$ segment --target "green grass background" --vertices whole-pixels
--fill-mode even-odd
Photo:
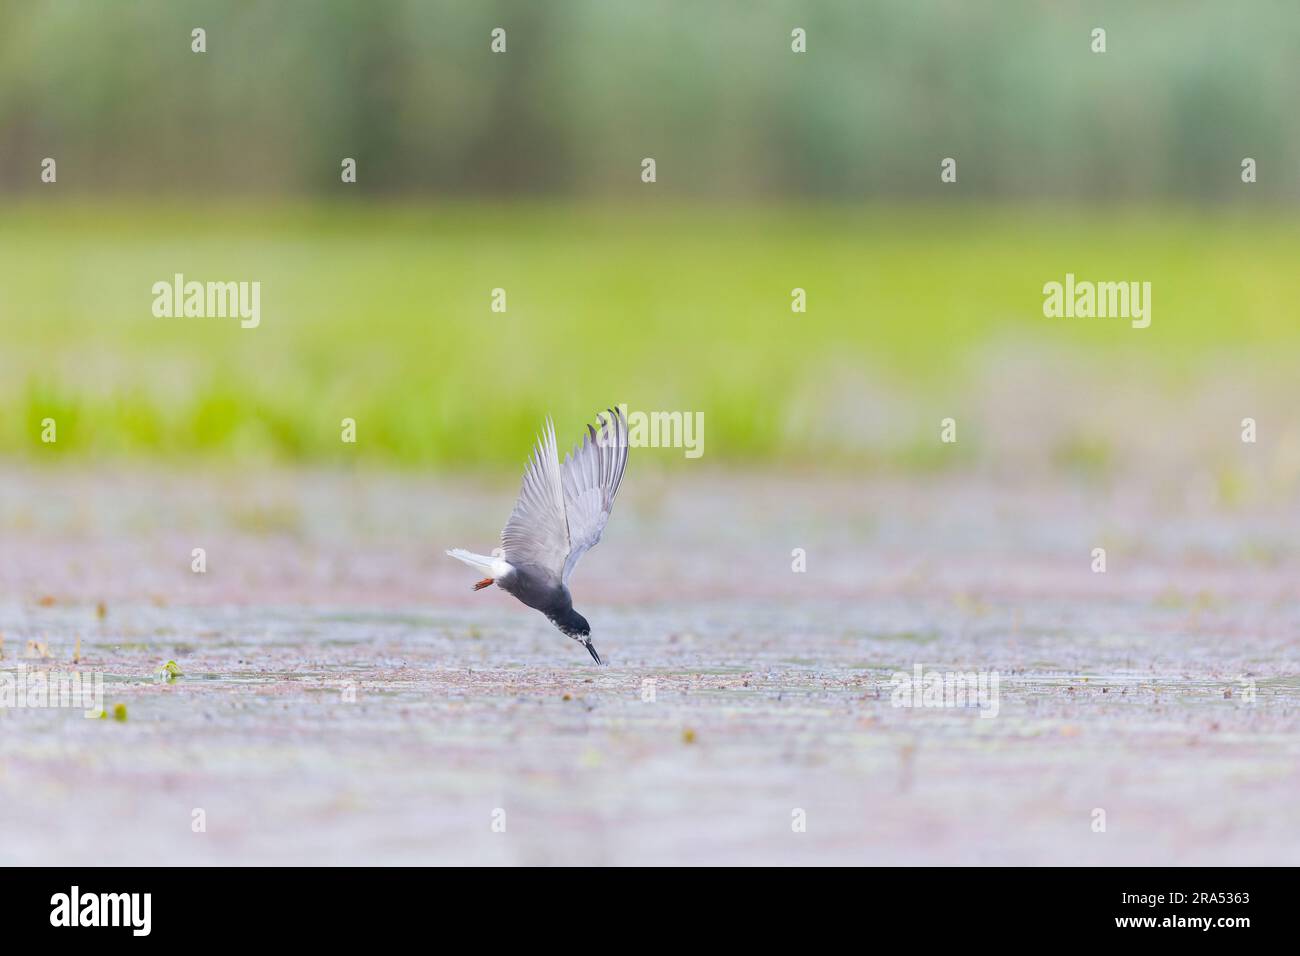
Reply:
[[[1220,353],[1247,354],[1274,366],[1300,357],[1300,228],[1293,216],[1253,206],[1154,207],[1014,204],[853,205],[712,205],[660,202],[650,186],[640,202],[278,204],[17,202],[0,217],[0,457],[42,460],[107,459],[346,462],[444,468],[519,463],[543,415],[554,414],[564,443],[601,407],[625,401],[634,409],[704,411],[709,460],[797,462],[812,453],[858,461],[876,451],[809,437],[826,402],[868,402],[879,389],[936,409],[968,384],[972,364],[990,343],[1044,345],[1190,380]],[[1041,285],[1070,271],[1081,279],[1151,281],[1153,326],[1133,331],[1124,320],[1043,318]],[[153,318],[151,285],[176,273],[195,280],[261,281],[262,327],[244,331],[236,320]],[[345,416],[358,420],[358,445],[341,444],[338,425]],[[58,445],[40,443],[40,420],[58,420]],[[808,313],[791,314],[790,290],[807,289]],[[488,309],[493,287],[507,289],[508,313]]]

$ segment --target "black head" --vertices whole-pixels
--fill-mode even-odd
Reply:
[[[553,622],[565,635],[576,638],[587,638],[591,632],[589,624],[585,618],[571,608],[550,618]]]

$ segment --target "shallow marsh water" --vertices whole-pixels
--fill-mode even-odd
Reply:
[[[273,472],[253,477],[0,471],[0,630],[5,636],[3,668],[102,671],[107,708],[124,703],[128,719],[87,720],[75,709],[0,709],[0,863],[1240,863],[1293,863],[1300,859],[1300,559],[1296,521],[1267,489],[1231,507],[1142,485],[1023,482],[1003,474],[870,479],[716,473],[648,475],[627,487],[605,541],[582,562],[572,584],[607,668],[498,590],[470,593],[472,573],[442,555],[445,546],[488,547],[508,506],[513,481],[435,481],[414,476]],[[894,707],[891,676],[919,665],[928,670],[998,672],[997,717],[973,707]],[[1090,550],[1108,544],[1108,573],[1091,573]],[[207,549],[208,573],[190,572],[192,548]],[[184,672],[170,683],[154,674],[169,659]],[[792,549],[806,551],[807,572],[791,572]],[[206,832],[192,831],[195,809],[204,811]]]

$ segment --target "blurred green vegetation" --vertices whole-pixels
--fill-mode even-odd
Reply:
[[[273,2],[47,0],[0,4],[0,192],[38,191],[40,159],[54,156],[60,166],[59,190],[101,197],[110,192],[336,197],[342,156],[357,158],[361,177],[352,195],[631,196],[643,156],[657,157],[660,195],[721,197],[936,198],[940,158],[958,158],[960,186],[942,199],[1008,197],[1265,202],[1300,199],[1300,124],[1294,122],[1300,78],[1300,6],[1293,0],[1088,0],[822,0],[609,2],[605,0],[277,0]],[[1243,191],[1238,166],[1245,155],[1258,159],[1259,182]],[[507,53],[489,52],[489,32],[507,29]],[[190,52],[190,30],[207,30],[207,53]],[[808,53],[789,50],[794,27],[807,30]],[[1107,53],[1089,50],[1094,27],[1107,30]]]
[[[1232,350],[1292,365],[1299,354],[1300,224],[1287,213],[1197,208],[1130,209],[1024,205],[708,206],[659,202],[649,196],[641,203],[401,203],[304,205],[41,202],[11,204],[0,226],[0,456],[38,459],[140,457],[163,459],[360,461],[423,466],[518,465],[543,415],[553,413],[563,443],[600,408],[623,401],[635,409],[704,411],[708,460],[864,459],[875,453],[852,423],[884,413],[874,400],[892,393],[939,413],[988,346],[1048,346],[1176,375]],[[1124,319],[1044,319],[1042,285],[1068,272],[1083,278],[1152,282],[1152,327],[1134,331]],[[193,280],[261,281],[261,327],[242,330],[235,318],[153,318],[151,285],[178,272]],[[936,456],[935,442],[917,440],[893,454],[920,468]],[[1105,450],[1083,444],[1059,449],[1066,460],[1092,464]],[[41,445],[39,422],[58,420],[58,445]],[[340,443],[340,421],[357,419],[358,445]],[[794,287],[807,289],[808,313],[790,312]],[[491,290],[506,289],[508,312],[490,312]],[[1026,403],[1051,403],[1061,396],[1027,393]]]
[[[1046,3],[1035,0],[775,0],[767,4],[508,0],[284,0],[276,2],[54,0],[0,6],[0,456],[13,458],[351,462],[446,467],[519,463],[544,413],[554,414],[563,442],[603,406],[704,412],[708,461],[879,462],[920,470],[971,459],[979,439],[942,447],[914,425],[989,398],[970,383],[1021,374],[1039,348],[1116,363],[1116,380],[1153,373],[1195,389],[1207,364],[1230,352],[1284,368],[1298,357],[1300,134],[1293,97],[1300,86],[1300,7],[1293,0]],[[1085,280],[1152,282],[1153,326],[1138,332],[1121,320],[1045,320],[1041,286],[1070,272]],[[153,318],[151,286],[180,272],[190,280],[262,283],[262,327],[244,331],[235,320]],[[1104,420],[1068,422],[1048,453],[1059,469],[1104,475],[1121,455]],[[1026,409],[1084,400],[1028,373],[1018,395]],[[958,184],[940,184],[939,161],[958,158]],[[358,183],[339,182],[343,156],[358,159]],[[489,31],[507,29],[508,53],[489,53]],[[790,53],[791,28],[807,29],[808,53]],[[1240,182],[1242,157],[1259,161],[1259,182]],[[58,444],[41,444],[39,422],[57,419]],[[640,183],[640,161],[655,156],[659,181]],[[357,420],[358,444],[339,441],[341,419]],[[1108,53],[1090,53],[1090,31],[1106,28]],[[791,314],[792,288],[807,289],[808,313]],[[40,183],[40,162],[57,159],[58,183]],[[190,29],[207,30],[207,53],[190,52]],[[508,313],[489,311],[491,290],[506,289]],[[1027,364],[1000,361],[1020,348]]]

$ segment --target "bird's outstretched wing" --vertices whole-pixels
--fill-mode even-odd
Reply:
[[[610,410],[599,420],[600,432],[589,424],[583,442],[566,457],[562,467],[563,492],[568,517],[569,549],[562,571],[562,581],[566,586],[574,568],[583,554],[598,542],[609,517],[625,469],[628,452],[628,426],[620,411]]]
[[[570,548],[570,538],[553,422],[548,417],[543,433],[538,439],[524,474],[520,494],[502,534],[503,556],[512,566],[529,565],[550,572],[558,585]]]

